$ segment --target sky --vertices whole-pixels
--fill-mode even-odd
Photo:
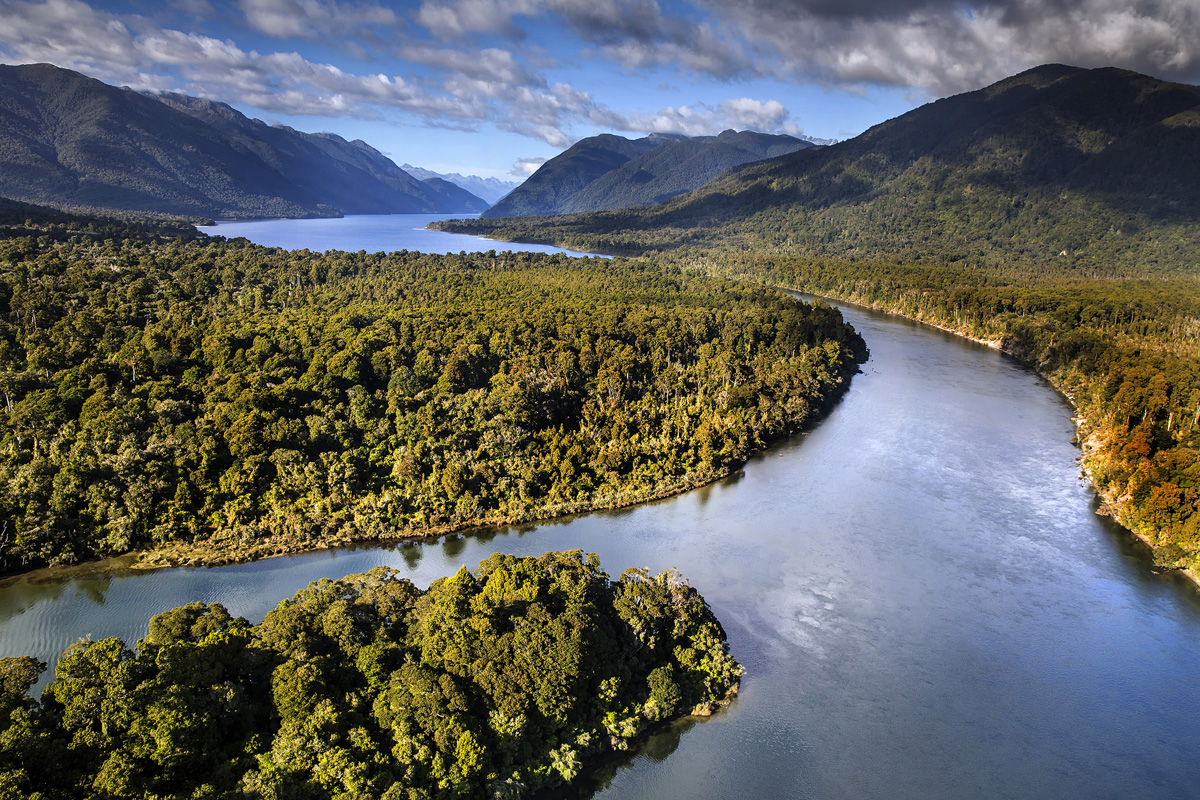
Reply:
[[[149,91],[177,91],[227,102],[249,116],[311,132],[328,131],[371,144],[396,161],[439,171],[516,179],[583,137],[606,132],[637,138],[655,131],[701,136],[732,128],[842,140],[935,98],[972,90],[1043,63],[1122,67],[1185,83],[1200,82],[1200,0],[792,0],[409,0],[0,0],[0,64],[53,63],[111,83]]]

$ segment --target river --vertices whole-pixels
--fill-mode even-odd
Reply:
[[[49,660],[80,635],[141,637],[150,614],[190,601],[219,602],[254,621],[309,581],[390,565],[422,585],[500,550],[521,555],[576,548],[596,552],[613,575],[630,566],[677,567],[700,589],[726,627],[734,654],[747,667],[740,697],[729,709],[701,722],[683,722],[657,735],[625,763],[603,769],[581,793],[606,798],[811,798],[815,800],[926,798],[1195,798],[1195,752],[1200,737],[1200,601],[1188,583],[1152,573],[1137,544],[1095,512],[1095,498],[1080,479],[1069,406],[1044,380],[1001,354],[933,329],[851,306],[843,312],[863,335],[873,354],[833,412],[810,433],[779,443],[725,481],[667,500],[615,512],[452,538],[438,543],[312,553],[217,569],[184,569],[47,582],[20,579],[0,591],[0,655],[30,653]]]

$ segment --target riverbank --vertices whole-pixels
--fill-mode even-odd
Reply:
[[[664,482],[648,490],[606,495],[583,501],[533,509],[523,515],[487,516],[455,523],[399,531],[393,536],[356,537],[347,533],[345,527],[323,533],[313,526],[315,535],[301,539],[272,536],[261,538],[247,536],[243,530],[200,542],[176,543],[68,565],[43,567],[0,574],[0,588],[22,582],[34,583],[113,574],[128,574],[180,567],[217,567],[248,563],[276,557],[347,547],[429,542],[445,537],[503,527],[566,519],[598,512],[615,511],[667,499],[716,483],[739,473],[745,464],[745,459],[731,463],[725,468],[683,477],[679,480]],[[749,451],[747,458],[758,455],[784,439],[805,433],[821,422],[844,395],[858,370],[856,364],[853,371],[847,370],[833,391],[792,427],[764,440],[761,448]]]
[[[901,311],[897,305],[888,306],[877,302],[863,302],[861,298],[814,292],[810,289],[781,287],[793,292],[813,295],[865,309],[898,317],[928,326],[1001,352],[1034,371],[1051,385],[1073,408],[1072,420],[1076,429],[1076,441],[1082,452],[1079,460],[1081,473],[1085,477],[1100,502],[1097,513],[1111,518],[1131,537],[1143,543],[1154,553],[1158,548],[1152,537],[1137,529],[1128,514],[1130,498],[1101,483],[1096,475],[1103,470],[1107,445],[1098,434],[1098,426],[1088,418],[1072,390],[1060,376],[1047,372],[1001,339],[990,339],[977,336],[970,329],[941,323],[926,314],[909,315]],[[1164,570],[1179,573],[1200,590],[1200,568],[1171,567]]]

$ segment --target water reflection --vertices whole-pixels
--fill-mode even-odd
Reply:
[[[610,787],[620,771],[631,767],[640,761],[646,760],[660,764],[677,751],[684,735],[698,724],[703,724],[711,718],[698,718],[692,717],[669,722],[630,742],[631,748],[627,751],[614,754],[589,764],[587,770],[568,786],[563,786],[542,792],[538,796],[547,800],[585,800]]]
[[[76,586],[78,590],[84,597],[97,605],[103,606],[105,602],[105,595],[112,583],[112,578],[110,577],[94,578],[76,581]]]

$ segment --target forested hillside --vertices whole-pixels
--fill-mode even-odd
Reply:
[[[729,249],[756,248],[853,259],[878,255],[911,260],[956,261],[1001,267],[1013,264],[1074,271],[1165,270],[1196,263],[1200,250],[1200,199],[1194,189],[1200,182],[1200,89],[1115,69],[1085,70],[1054,65],[1029,71],[982,90],[937,101],[875,127],[855,139],[746,166],[661,206],[541,220],[480,220],[445,224],[448,231],[485,232],[525,241],[556,240],[590,251],[632,253],[699,245]]]
[[[1108,509],[1153,544],[1159,565],[1200,568],[1200,339],[1200,194],[1200,89],[1115,69],[1086,70],[1051,64],[983,89],[938,101],[878,126],[855,139],[745,168],[657,208],[539,219],[456,222],[444,228],[524,241],[550,242],[597,252],[665,255],[683,269],[795,287],[861,302],[1001,343],[1006,351],[1035,366],[1072,397],[1083,415],[1084,460]]]
[[[589,758],[629,747],[629,740],[656,722],[687,713],[709,714],[736,693],[741,667],[729,656],[725,633],[699,593],[675,574],[629,570],[613,582],[594,556],[577,551],[524,558],[494,554],[472,573],[465,569],[422,590],[386,569],[311,584],[253,626],[222,607],[195,603],[153,617],[148,636],[131,649],[118,638],[80,642],[63,655],[40,703],[28,695],[43,666],[31,658],[0,658],[0,796],[44,800],[99,798],[373,798],[423,800],[477,797],[518,798],[574,779]]]
[[[170,228],[50,215],[25,221],[16,205],[0,245],[0,409],[5,421],[0,447],[0,559],[8,570],[147,549],[146,563],[214,563],[357,540],[437,533],[473,525],[540,518],[663,496],[725,475],[769,440],[810,422],[843,388],[866,353],[860,337],[830,307],[804,305],[766,289],[690,275],[655,264],[520,253],[449,255],[290,252],[231,241],[178,237]]]
[[[462,190],[431,186],[412,177],[363,141],[349,142],[333,134],[309,134],[252,120],[223,103],[176,94],[153,96],[111,86],[71,71],[44,64],[0,67],[0,196],[59,207],[126,211],[158,215],[187,215],[214,218],[338,216],[342,214],[421,213],[474,213],[487,205]]]

